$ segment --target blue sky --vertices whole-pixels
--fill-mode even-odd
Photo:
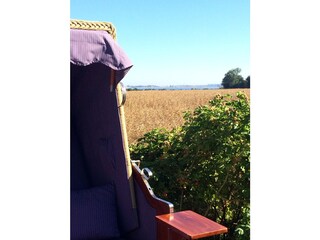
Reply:
[[[240,74],[245,78],[250,74],[250,0],[166,0],[162,1],[144,0],[99,0],[95,1],[77,0],[70,0],[70,18],[77,19],[112,22],[117,30],[117,41],[126,52],[134,65],[124,80],[125,85],[155,85],[206,84],[221,83],[225,73],[229,70],[238,67],[242,70]]]

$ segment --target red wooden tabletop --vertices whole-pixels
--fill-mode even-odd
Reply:
[[[192,211],[189,210],[167,214],[156,216],[156,218],[166,224],[170,225],[170,227],[184,235],[189,239],[197,239],[228,232],[227,228],[207,218]]]

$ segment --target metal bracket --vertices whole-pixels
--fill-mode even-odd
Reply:
[[[118,106],[119,108],[124,105],[126,101],[126,97],[127,93],[126,89],[123,83],[121,82],[118,83],[121,85],[121,89],[122,97],[121,104]]]
[[[132,163],[135,163],[140,169],[140,165],[141,161],[139,160],[131,160]]]
[[[149,180],[152,176],[153,175],[152,171],[148,168],[143,168],[141,171],[141,175],[147,180]]]

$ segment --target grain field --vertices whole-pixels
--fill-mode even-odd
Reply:
[[[183,125],[183,113],[186,111],[193,110],[198,106],[207,104],[215,95],[220,94],[220,95],[229,94],[235,96],[236,92],[240,91],[244,91],[247,96],[250,96],[250,89],[218,89],[214,90],[185,90],[163,91],[152,90],[148,91],[127,91],[127,100],[125,106],[125,112],[129,144],[131,144],[135,142],[147,132],[155,128],[162,128],[171,129]]]

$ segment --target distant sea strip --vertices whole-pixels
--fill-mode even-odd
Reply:
[[[204,90],[217,89],[222,88],[222,85],[220,84],[209,84],[207,85],[172,85],[166,86],[148,85],[139,85],[135,86],[131,85],[127,85],[126,88],[129,90]]]

